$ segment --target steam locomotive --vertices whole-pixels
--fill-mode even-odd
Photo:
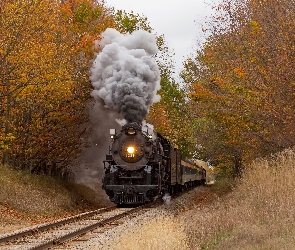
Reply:
[[[106,156],[106,160],[103,161],[104,167],[103,188],[111,201],[117,204],[142,204],[152,202],[156,198],[168,192],[171,194],[181,191],[193,186],[205,183],[206,177],[206,171],[203,167],[198,165],[182,156],[179,150],[173,147],[170,142],[159,133],[155,132],[150,125],[140,125],[136,123],[128,123],[122,127],[121,131],[116,133],[115,129],[110,129],[110,134],[112,141],[109,152]]]

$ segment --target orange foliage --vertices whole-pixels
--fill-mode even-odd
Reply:
[[[4,163],[23,166],[30,163],[38,165],[42,162],[66,162],[78,153],[83,143],[81,139],[81,126],[87,119],[85,112],[85,107],[90,97],[90,87],[88,77],[88,70],[89,62],[93,55],[93,42],[106,27],[114,25],[112,17],[108,10],[95,1],[82,0],[66,1],[61,2],[48,0],[41,1],[37,0],[29,1],[23,0],[19,1],[6,1],[5,5],[1,6],[0,31],[0,69],[1,73],[0,84],[0,118],[1,122],[0,133],[0,157]]]
[[[233,153],[241,155],[244,161],[295,145],[294,133],[295,121],[294,111],[295,107],[294,96],[294,56],[295,50],[294,41],[295,25],[289,20],[294,20],[295,16],[294,4],[286,0],[281,1],[273,0],[262,1],[258,0],[245,1],[231,0],[223,0],[216,8],[217,12],[213,20],[211,28],[207,29],[212,32],[202,50],[198,51],[195,59],[189,59],[185,64],[185,70],[183,76],[191,97],[195,102],[195,108],[198,115],[198,120],[210,125],[210,131],[199,130],[207,134],[201,134],[203,150],[207,147],[207,154],[211,153],[210,157],[214,157],[215,145],[210,145],[207,140],[215,141],[215,138],[219,138],[219,148],[223,148],[221,154],[233,159]]]

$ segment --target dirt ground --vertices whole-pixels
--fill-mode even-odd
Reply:
[[[28,227],[49,222],[54,220],[63,218],[65,216],[71,216],[75,214],[77,214],[81,212],[80,210],[74,211],[70,213],[64,215],[56,216],[44,216],[42,217],[38,216],[34,216],[34,214],[24,214],[17,211],[11,208],[10,208],[6,205],[0,205],[0,238],[2,233],[3,234],[4,234]]]
[[[26,221],[24,217],[20,214],[18,213],[14,210],[7,207],[3,205],[0,205],[0,234],[4,234],[10,232],[32,225],[33,224],[28,221]]]

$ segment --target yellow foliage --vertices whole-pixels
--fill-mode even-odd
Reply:
[[[251,32],[252,34],[256,34],[260,32],[262,29],[260,26],[259,22],[252,20],[249,22],[251,28]]]
[[[195,83],[191,86],[193,86],[193,92],[189,93],[190,98],[191,98],[197,101],[207,101],[212,100],[214,99],[213,94],[208,88],[206,88],[200,84],[199,83]]]
[[[81,145],[79,126],[86,120],[85,109],[86,103],[89,97],[90,87],[88,83],[88,71],[89,61],[93,55],[93,42],[107,26],[112,24],[112,17],[106,9],[95,1],[87,0],[64,1],[38,0],[29,1],[21,0],[19,1],[9,1],[1,7],[0,32],[0,69],[1,73],[0,88],[0,119],[4,121],[0,126],[6,130],[6,136],[0,133],[1,153],[5,149],[9,150],[11,156],[16,155],[20,158],[29,158],[34,154],[41,158],[53,159],[53,162],[68,158],[70,154],[76,153]],[[7,137],[11,132],[18,144],[11,143],[12,137]]]
[[[240,67],[235,67],[237,68],[234,68],[233,72],[234,70],[234,72],[237,76],[237,77],[242,79],[243,78],[248,74]]]

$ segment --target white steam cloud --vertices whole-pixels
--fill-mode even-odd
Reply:
[[[106,108],[113,110],[122,115],[127,122],[134,122],[141,123],[148,113],[150,105],[160,100],[160,96],[156,94],[160,87],[160,73],[157,64],[152,56],[156,54],[158,50],[154,35],[142,30],[135,31],[131,34],[122,34],[115,30],[110,28],[101,34],[102,40],[97,42],[101,49],[101,52],[97,54],[92,66],[90,79],[94,88],[92,95],[96,99],[103,99]]]

